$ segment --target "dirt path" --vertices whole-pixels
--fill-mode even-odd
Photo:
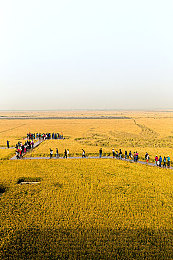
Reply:
[[[103,159],[107,159],[120,160],[116,158],[114,158],[111,156],[104,156],[101,158],[98,157],[98,156],[88,157],[84,158],[80,157],[68,157],[67,159],[63,157],[58,157],[60,158],[54,157],[53,157],[50,159],[50,157],[25,157],[21,160],[65,160],[80,159],[86,160],[91,159],[99,159],[99,160]],[[121,159],[122,162],[123,161],[126,161],[131,163],[135,163],[139,164],[146,165],[159,168],[159,169],[161,168],[157,166],[153,163],[149,163],[147,164],[146,162],[142,161],[134,162],[133,160],[127,159]],[[10,159],[13,160],[18,159],[13,157],[13,158]],[[168,168],[171,169],[173,169],[173,167]],[[160,167],[163,168],[163,167],[164,166]],[[167,167],[166,169],[168,169]]]
[[[5,147],[0,147],[0,149],[15,149],[15,147],[9,147],[11,148]]]
[[[14,156],[9,160],[49,160],[47,159],[56,160],[63,160],[61,159],[65,160],[80,159],[86,160],[91,159],[107,159],[120,160],[116,158],[114,158],[111,156],[103,156],[100,158],[98,156],[84,157],[86,158],[78,157],[68,157],[67,159],[63,157],[51,157],[53,158],[47,157],[24,157],[20,159],[16,159],[18,158],[15,156]],[[155,165],[157,164],[153,163],[147,163],[143,161],[134,162],[133,160],[127,159],[120,159],[122,160],[120,161],[126,161],[131,163],[135,163],[145,165],[156,167],[161,168]],[[44,140],[40,140],[35,143],[34,142],[34,147],[31,149],[33,149],[40,145]],[[168,168],[171,169],[173,169],[173,167]],[[4,149],[8,149],[9,148],[4,148]],[[160,167],[163,168],[163,167],[164,166]],[[166,169],[168,169],[167,167]],[[1,148],[3,149],[2,147]]]

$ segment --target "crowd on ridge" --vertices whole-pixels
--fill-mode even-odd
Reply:
[[[19,142],[17,143],[15,147],[16,149],[16,158],[18,159],[23,158],[24,155],[30,150],[34,148],[34,140],[38,139],[38,140],[55,139],[64,139],[63,134],[55,133],[29,133],[31,132],[27,133],[27,137],[25,143]],[[8,139],[7,141],[7,146],[9,149],[9,145],[10,141]]]
[[[27,153],[29,150],[34,148],[34,140],[37,139],[40,141],[42,138],[42,140],[51,139],[64,139],[63,134],[55,133],[42,133],[44,134],[38,133],[29,133],[31,132],[27,133],[27,139],[23,145],[22,142],[18,142],[15,147],[16,149],[16,158],[18,159],[23,158],[23,155]],[[123,155],[121,148],[119,151],[115,151],[114,147],[112,150],[112,154],[113,158],[116,158],[121,160],[122,158],[127,159],[133,160],[134,162],[138,162],[139,158],[139,155],[137,151],[133,153],[130,150],[129,152],[125,151]],[[162,159],[162,155],[158,157],[156,154],[155,159],[155,164],[156,166],[166,168],[166,167],[170,168],[170,157],[168,154],[167,158],[165,155]],[[63,158],[68,158],[70,154],[69,149],[65,149]],[[145,158],[146,163],[148,163],[150,158],[148,153],[146,151]],[[86,158],[86,154],[84,149],[82,149],[82,158]],[[101,158],[103,153],[102,148],[100,148],[99,153],[99,158]],[[53,156],[53,151],[50,147],[50,158],[54,157]],[[56,150],[56,157],[59,158],[59,152],[57,147]],[[10,147],[9,145],[10,141],[8,139],[7,141],[7,145],[8,149]]]
[[[133,162],[138,162],[139,158],[139,154],[137,151],[133,153],[130,150],[129,152],[125,151],[123,155],[123,153],[121,149],[118,150],[120,151],[115,151],[114,147],[112,150],[112,154],[113,158],[120,159],[120,160],[124,158],[125,160],[129,159],[135,161]],[[162,159],[162,156],[158,157],[156,154],[155,161],[155,165],[159,167],[162,167],[162,162],[163,164],[163,168],[167,168],[166,167],[170,168],[170,157],[168,154],[167,158],[165,155]],[[63,158],[68,158],[70,154],[69,149],[65,149]],[[148,165],[148,163],[150,158],[148,153],[146,152],[145,156],[145,160]],[[99,158],[102,158],[103,153],[102,148],[100,148],[99,153]],[[86,157],[86,153],[84,149],[82,149],[82,158],[84,158]],[[56,150],[56,155],[55,153],[56,158],[59,158],[59,152],[57,147]],[[53,156],[53,151],[50,147],[50,160]]]
[[[18,159],[23,158],[24,154],[30,150],[34,148],[34,143],[33,139],[31,142],[31,140],[27,140],[23,145],[22,142],[18,142],[15,147],[16,149],[16,158]]]
[[[46,139],[64,139],[64,137],[62,133],[61,134],[57,133],[52,132],[54,133],[29,133],[31,132],[27,133],[27,138],[28,140],[41,139],[45,140]]]

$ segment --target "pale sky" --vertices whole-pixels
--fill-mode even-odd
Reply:
[[[173,108],[173,4],[173,0],[147,0],[143,1],[137,0],[47,0],[1,0],[0,5],[0,109],[19,110],[56,109],[162,109]]]

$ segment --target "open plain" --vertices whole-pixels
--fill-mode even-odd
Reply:
[[[125,150],[133,152],[138,151],[140,160],[145,162],[145,152],[150,155],[149,161],[153,162],[156,155],[164,157],[169,155],[173,159],[173,111],[146,112],[140,111],[97,111],[41,112],[0,112],[0,148],[5,148],[8,139],[12,149],[0,149],[0,228],[1,238],[0,259],[7,259],[155,259],[173,259],[173,233],[172,229],[173,223],[173,170],[136,164],[121,160],[107,159],[49,160],[8,160],[15,155],[14,147],[18,141],[24,142],[28,132],[35,133],[62,133],[65,139],[52,140],[46,140],[26,155],[26,157],[49,157],[49,148],[53,149],[54,155],[57,147],[62,157],[65,149],[69,149],[70,156],[82,156],[82,149],[84,149],[87,157],[98,156],[99,151],[102,147],[104,156],[111,156],[113,147],[116,150],[122,149],[123,155]],[[29,184],[21,184],[25,181]]]

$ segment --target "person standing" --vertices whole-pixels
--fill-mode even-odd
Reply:
[[[17,151],[18,155],[18,159],[20,159],[20,148],[18,148]]]
[[[113,158],[115,158],[115,152],[114,147],[112,150]]]
[[[10,148],[9,144],[10,142],[11,141],[7,140],[7,148]]]
[[[20,158],[23,158],[22,151],[21,147],[19,150],[20,156]]]
[[[167,161],[167,167],[170,168],[170,158],[168,154]]]
[[[135,151],[133,156],[134,162],[136,162],[136,155]]]
[[[115,153],[117,160],[119,155],[118,152],[119,151],[116,151],[116,155]]]
[[[16,158],[19,159],[19,152],[17,148],[16,153]]]
[[[127,151],[125,151],[125,159],[127,159]]]
[[[122,159],[122,152],[120,148],[119,151],[119,158]]]
[[[57,147],[56,150],[56,157],[59,158],[59,152]]]
[[[69,149],[67,149],[67,157],[69,157]]]
[[[31,146],[32,144],[32,150],[34,147],[34,141],[32,141]]]
[[[148,165],[149,159],[149,154],[147,152],[146,157],[146,161]]]
[[[50,147],[50,159],[51,159],[53,155],[53,151]]]
[[[26,143],[24,146],[24,155],[26,152]]]
[[[147,157],[148,153],[146,152],[145,156],[145,160],[147,160]]]
[[[67,150],[65,148],[64,154],[64,158],[67,158]]]
[[[136,162],[138,162],[139,156],[138,152],[136,150]]]
[[[82,158],[83,158],[87,157],[85,155],[85,151],[86,150],[82,149]]]
[[[129,159],[133,158],[132,157],[132,154],[130,150],[129,155]]]
[[[155,161],[156,166],[158,166],[158,156],[156,154]]]
[[[159,167],[161,167],[162,161],[162,157],[160,155],[159,160]]]
[[[99,158],[103,157],[102,156],[102,148],[100,148],[99,153]]]
[[[166,168],[166,157],[164,155],[163,164],[163,168]]]

